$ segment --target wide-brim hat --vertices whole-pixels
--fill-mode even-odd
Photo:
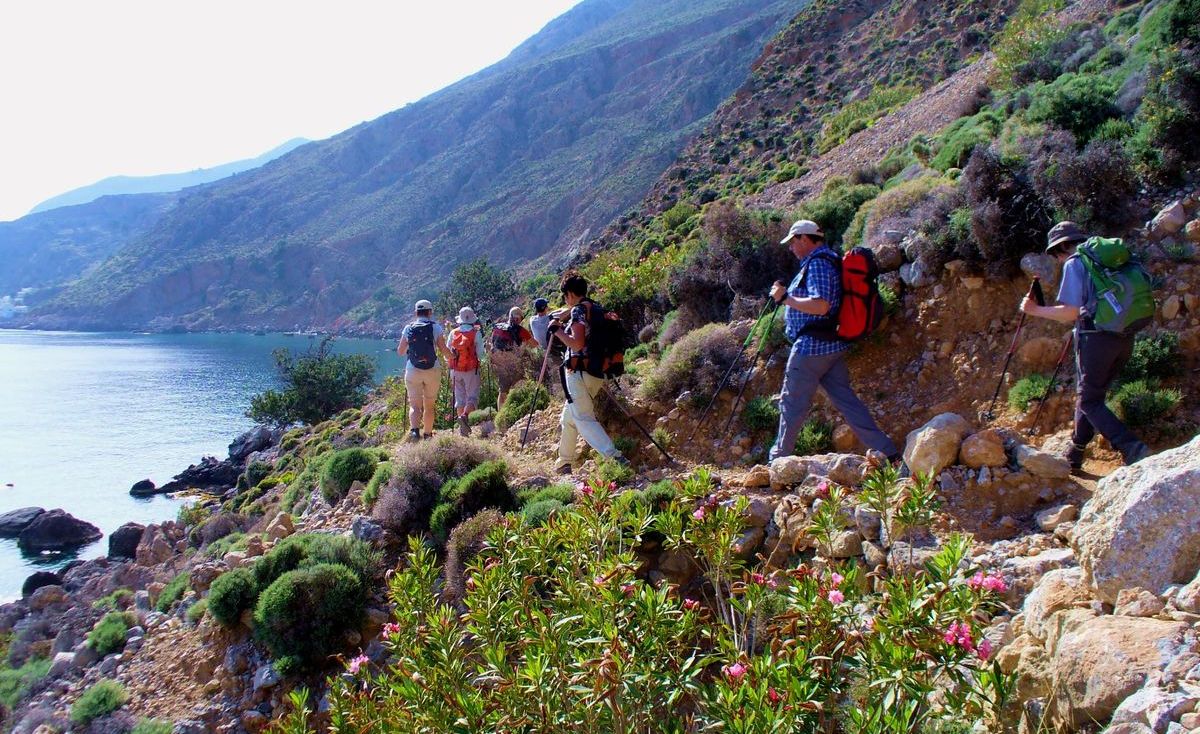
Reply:
[[[1063,246],[1087,240],[1087,236],[1078,225],[1070,221],[1063,221],[1054,225],[1048,233],[1046,252],[1049,253]]]
[[[478,318],[477,316],[471,307],[462,307],[455,321],[459,324],[474,324],[478,322]]]
[[[786,244],[796,236],[801,235],[807,235],[819,238],[824,240],[824,235],[819,225],[815,222],[811,220],[798,220],[792,224],[787,235],[780,242],[780,244]]]

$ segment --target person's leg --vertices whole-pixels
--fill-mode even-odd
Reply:
[[[1079,355],[1080,375],[1077,411],[1082,413],[1088,423],[1103,435],[1123,456],[1127,464],[1139,459],[1146,453],[1146,447],[1112,412],[1105,403],[1108,387],[1117,377],[1132,351],[1132,338],[1100,332],[1085,332],[1079,335]],[[1077,436],[1073,438],[1076,445],[1080,444]]]
[[[892,457],[898,453],[896,446],[888,436],[881,431],[865,406],[852,388],[844,351],[831,356],[835,358],[820,379],[820,384],[833,405],[839,412],[861,442],[869,448],[882,452],[885,456]]]
[[[1076,396],[1074,414],[1074,422],[1071,439],[1072,443],[1065,457],[1074,470],[1081,469],[1087,446],[1095,436],[1095,429],[1087,417],[1082,406],[1084,366],[1080,340],[1076,339],[1075,345],[1076,379]]]
[[[466,417],[477,409],[478,405],[481,388],[481,377],[478,371],[464,373],[464,379],[466,387],[465,404],[463,413]]]
[[[558,454],[559,468],[565,466],[570,467],[577,459],[577,443],[578,433],[576,429],[570,403],[563,406],[560,418],[560,436]]]
[[[405,383],[409,405],[409,418],[410,430],[419,431],[422,424],[423,412],[423,384],[414,369],[405,372]]]
[[[613,458],[620,454],[602,426],[596,418],[594,410],[594,397],[603,388],[604,380],[582,372],[568,372],[567,385],[571,393],[572,402],[568,405],[572,411],[573,422],[576,430],[592,448],[604,457]]]
[[[440,386],[441,373],[438,367],[423,371],[422,379],[423,383],[423,432],[426,437],[431,436],[433,432],[435,419],[436,401]]]
[[[780,417],[776,440],[768,455],[768,461],[793,454],[795,443],[811,404],[824,365],[814,361],[822,358],[799,356],[794,349],[790,352],[785,371],[780,403]]]

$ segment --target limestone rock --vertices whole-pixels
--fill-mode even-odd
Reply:
[[[1169,692],[1155,686],[1149,686],[1134,693],[1123,701],[1112,716],[1111,725],[1132,724],[1144,724],[1158,734],[1163,734],[1171,722],[1177,720],[1182,714],[1190,711],[1197,701],[1197,697],[1181,692]]]
[[[1188,240],[1193,243],[1200,243],[1200,219],[1195,219],[1188,223],[1185,228],[1185,235]]]
[[[1054,622],[1053,617],[1058,612],[1072,607],[1086,598],[1086,588],[1081,570],[1077,567],[1050,570],[1044,574],[1025,599],[1022,611],[1024,618],[1024,631],[1039,640],[1044,641],[1050,639]]]
[[[379,524],[368,517],[360,515],[355,517],[351,526],[351,534],[357,539],[368,542],[378,542],[383,538],[384,530]]]
[[[919,260],[914,262],[904,264],[900,266],[899,271],[901,280],[909,287],[914,288],[926,287],[934,284],[937,280],[936,275],[932,273],[924,261]]]
[[[1182,304],[1180,297],[1176,294],[1172,294],[1163,301],[1160,308],[1163,321],[1170,321],[1176,318],[1180,312]]]
[[[1007,464],[1007,456],[1005,452],[1003,440],[996,431],[989,429],[968,436],[962,443],[959,453],[959,463],[971,468],[996,467]]]
[[[1073,551],[1069,548],[1052,548],[1030,556],[1019,556],[1006,559],[1002,565],[1002,572],[1009,586],[1009,598],[1015,602],[1031,591],[1045,574],[1051,570],[1076,566]]]
[[[1033,371],[1044,372],[1051,370],[1055,365],[1062,348],[1061,340],[1056,340],[1049,337],[1035,337],[1023,343],[1018,349],[1016,355],[1018,361]]]
[[[846,424],[838,424],[834,429],[832,439],[835,450],[842,453],[846,453],[855,450],[859,445],[858,439],[851,428]]]
[[[61,586],[63,582],[62,578],[58,573],[47,571],[36,571],[27,577],[23,583],[21,592],[23,597],[27,597],[34,593],[37,589],[47,586]]]
[[[1194,511],[1200,496],[1200,436],[1185,445],[1145,459],[1134,465],[1120,468],[1099,482],[1093,496],[1084,506],[1075,528],[1073,544],[1087,580],[1099,598],[1112,604],[1122,588],[1139,587],[1159,591],[1169,584],[1191,582],[1200,567],[1200,515]]]
[[[1031,279],[1035,277],[1041,278],[1043,289],[1050,289],[1056,281],[1058,269],[1058,265],[1054,258],[1039,252],[1031,252],[1023,256],[1020,261],[1020,266],[1025,275]]]
[[[129,522],[120,527],[109,536],[109,546],[108,557],[114,559],[118,558],[133,559],[136,555],[137,548],[145,529],[144,525],[134,522]]]
[[[29,606],[32,611],[41,611],[52,606],[66,604],[69,598],[65,590],[62,586],[54,585],[43,586],[33,591],[29,598]]]
[[[863,555],[862,538],[856,530],[844,530],[835,534],[831,539],[829,548],[825,549],[827,557],[835,559],[844,559]]]
[[[1183,229],[1187,221],[1186,212],[1180,201],[1175,201],[1158,212],[1151,222],[1151,236],[1159,238],[1176,233]]]
[[[174,555],[174,548],[165,535],[161,527],[151,524],[145,531],[135,553],[136,564],[143,566],[153,566],[163,563]]]
[[[1187,624],[1145,618],[1109,616],[1094,617],[1062,637],[1057,646],[1051,663],[1054,696],[1052,714],[1060,724],[1074,730],[1094,721],[1103,721],[1109,718],[1121,702],[1142,687],[1151,675],[1160,671],[1186,647]]]
[[[743,477],[743,486],[749,488],[759,488],[771,486],[771,476],[769,467],[758,465],[750,469]]]
[[[73,549],[94,542],[102,537],[101,531],[92,524],[74,517],[60,508],[40,513],[20,534],[17,541],[20,548],[26,552],[59,551]]]
[[[1164,609],[1164,602],[1148,590],[1141,588],[1128,588],[1122,590],[1118,593],[1114,613],[1119,616],[1142,617],[1153,617]]]
[[[774,509],[771,505],[759,498],[754,498],[749,501],[744,516],[746,523],[749,527],[765,528],[771,521]]]
[[[1073,521],[1078,517],[1079,508],[1072,504],[1065,504],[1040,511],[1035,514],[1035,519],[1039,527],[1045,532],[1054,532],[1057,528],[1065,523]]]
[[[53,656],[47,677],[52,680],[64,676],[76,668],[75,654],[73,652],[59,652]]]
[[[280,682],[281,678],[270,663],[257,668],[253,678],[253,690],[258,691],[265,688],[272,688]]]
[[[846,485],[855,485],[862,481],[863,476],[868,468],[866,460],[863,456],[852,454],[824,454],[820,455],[780,457],[771,462],[769,471],[771,487],[777,490],[802,484],[810,476],[823,477],[834,483]]]
[[[774,515],[775,524],[779,530],[780,543],[782,547],[789,549],[794,552],[812,547],[812,537],[806,532],[809,522],[808,509],[801,497],[794,495],[789,495],[784,497],[776,507]]]
[[[952,413],[943,413],[932,419],[923,426],[909,433],[907,437],[904,452],[905,463],[914,474],[921,473],[937,474],[956,461],[962,440],[971,430],[970,424],[962,417]]]
[[[1064,479],[1070,477],[1070,465],[1065,458],[1053,455],[1030,446],[1022,444],[1017,446],[1014,453],[1018,465],[1034,476],[1050,479]]]
[[[886,273],[898,270],[904,263],[904,252],[898,245],[885,243],[873,248],[875,253],[876,261],[880,273]]]
[[[266,536],[271,540],[277,541],[289,536],[294,533],[294,525],[290,514],[286,512],[280,511],[268,525],[265,531]]]
[[[869,540],[875,540],[880,538],[881,532],[882,519],[879,513],[863,505],[857,505],[854,509],[854,523],[862,537]]]

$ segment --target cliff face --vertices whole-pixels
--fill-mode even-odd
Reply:
[[[581,4],[495,66],[423,100],[317,144],[308,145],[253,172],[189,192],[154,227],[34,316],[43,326],[133,327],[181,325],[189,328],[325,326],[339,328],[386,327],[401,303],[437,291],[440,279],[460,261],[481,256],[505,265],[518,264],[590,239],[617,214],[638,200],[708,116],[742,81],[763,46],[796,11],[796,3],[771,0],[704,1],[593,0]]]

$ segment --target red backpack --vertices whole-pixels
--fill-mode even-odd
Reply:
[[[451,356],[448,361],[449,369],[461,372],[473,371],[479,368],[480,364],[475,345],[476,328],[466,332],[457,328],[453,330],[447,346],[451,352]]]
[[[865,247],[855,247],[841,257],[827,251],[818,252],[818,256],[825,257],[839,267],[841,274],[842,295],[841,304],[836,317],[836,340],[851,342],[860,340],[874,333],[882,321],[884,314],[884,305],[878,289],[878,267],[873,252]],[[830,327],[822,327],[822,331],[828,331]],[[813,329],[810,333],[816,334],[817,329]]]

